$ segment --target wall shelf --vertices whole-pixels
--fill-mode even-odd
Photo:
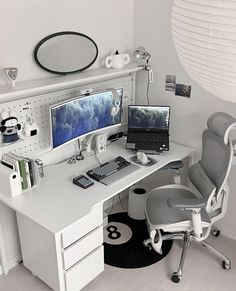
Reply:
[[[77,87],[83,84],[92,83],[97,81],[115,78],[137,72],[144,68],[134,63],[132,63],[121,69],[109,69],[105,68],[82,72],[80,73],[63,76],[50,77],[50,78],[27,81],[16,83],[16,87],[14,89],[10,88],[6,85],[0,87],[0,103],[11,101],[31,96],[39,95],[44,93],[48,93],[53,91],[57,91],[69,88]]]

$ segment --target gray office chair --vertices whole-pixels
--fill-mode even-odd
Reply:
[[[207,123],[208,128],[202,133],[202,153],[201,160],[189,169],[189,176],[191,183],[196,187],[195,191],[183,185],[167,185],[153,189],[147,196],[145,206],[145,214],[150,236],[144,243],[147,247],[151,245],[153,249],[159,253],[162,253],[162,242],[165,240],[179,239],[183,240],[183,248],[179,266],[177,271],[172,274],[172,282],[178,283],[183,275],[183,266],[187,250],[191,240],[197,241],[218,255],[222,260],[222,267],[229,270],[231,266],[230,260],[213,247],[204,241],[208,236],[214,223],[225,215],[226,211],[229,193],[227,182],[231,166],[233,154],[233,148],[232,143],[229,139],[229,133],[232,128],[236,126],[236,119],[225,113],[217,112],[210,116]]]

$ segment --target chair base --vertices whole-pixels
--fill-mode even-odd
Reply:
[[[183,233],[177,233],[167,234],[162,236],[162,240],[179,239],[183,240],[183,246],[179,265],[177,271],[172,274],[171,280],[175,283],[179,283],[181,279],[183,276],[183,270],[186,254],[189,247],[192,239],[194,238],[192,237],[191,233],[185,232]],[[227,270],[231,269],[231,263],[229,259],[218,250],[214,247],[208,243],[204,241],[200,241],[199,243],[203,246],[205,247],[218,256],[222,261],[222,268]],[[147,239],[143,242],[144,246],[150,248],[148,249],[152,249],[152,245],[156,243],[152,241],[151,242],[151,238]]]
[[[200,241],[201,245],[205,247],[212,252],[222,259],[222,266],[223,268],[228,270],[231,269],[231,263],[229,259],[227,257],[214,247],[208,243],[204,241]]]

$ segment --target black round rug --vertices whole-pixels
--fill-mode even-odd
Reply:
[[[108,225],[104,229],[104,243],[105,263],[112,266],[123,268],[139,268],[143,267],[148,266],[155,263],[165,257],[169,252],[172,246],[172,242],[171,240],[163,242],[162,247],[163,254],[161,255],[157,253],[153,250],[150,250],[143,245],[143,241],[149,237],[149,236],[145,220],[134,220],[128,216],[127,212],[122,212],[120,213],[116,213],[108,216]]]

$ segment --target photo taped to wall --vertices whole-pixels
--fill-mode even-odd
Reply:
[[[166,79],[165,88],[166,91],[170,91],[175,92],[176,76],[174,75],[166,75]]]
[[[175,95],[180,96],[187,97],[185,98],[190,98],[191,94],[191,87],[190,85],[180,84],[176,84],[175,91]]]

